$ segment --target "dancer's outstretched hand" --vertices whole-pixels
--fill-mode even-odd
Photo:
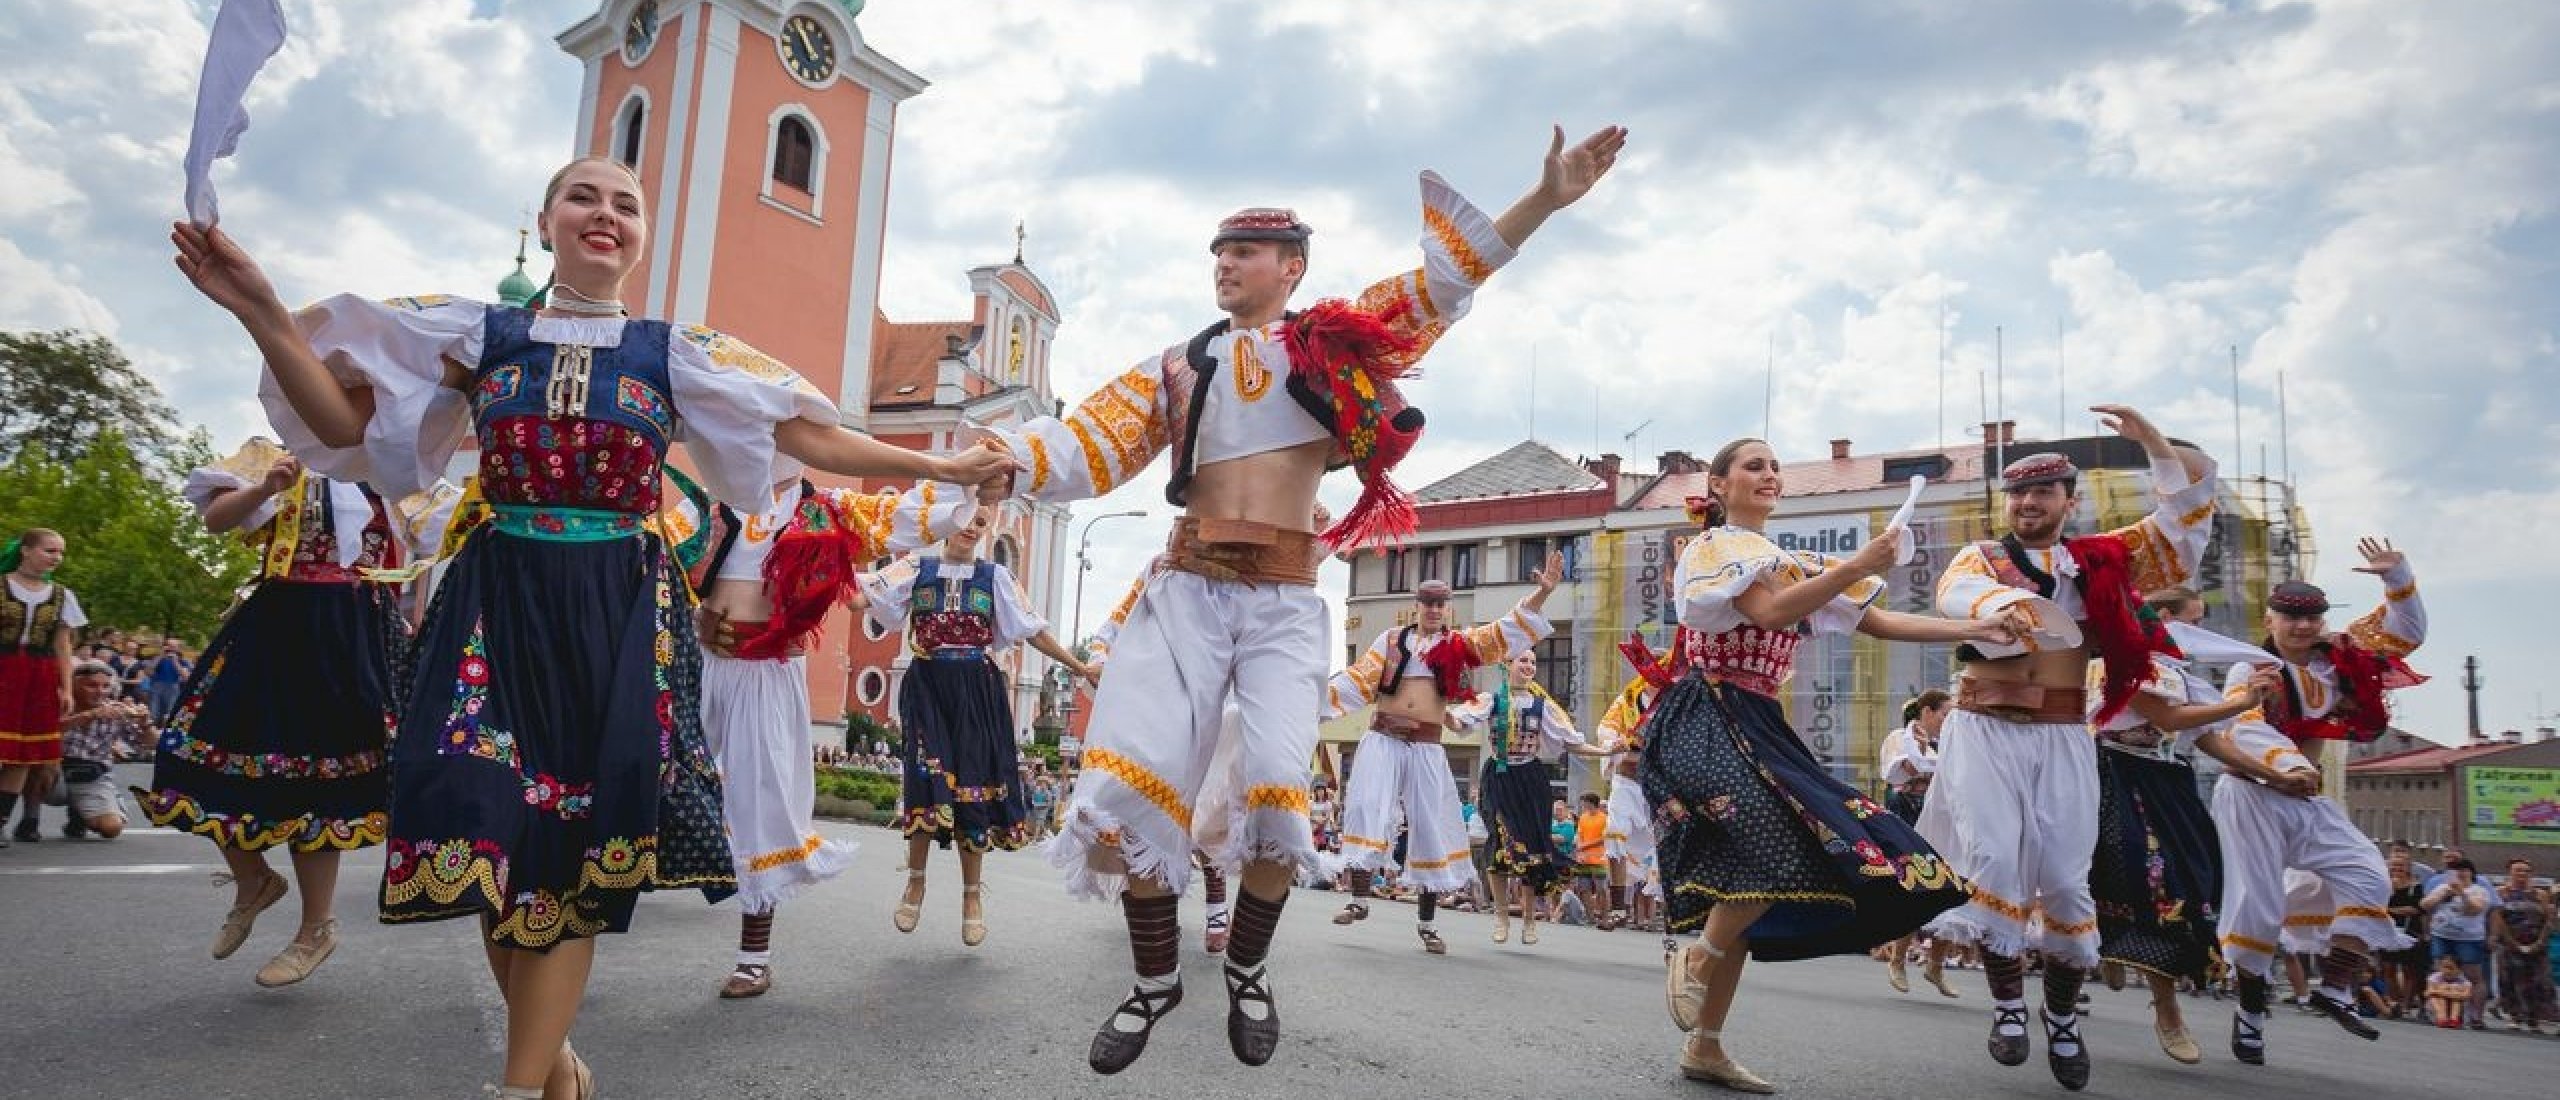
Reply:
[[[259,267],[237,243],[219,228],[200,228],[182,220],[172,224],[171,240],[176,250],[174,264],[202,294],[238,317],[276,307],[279,301],[271,283]]]
[[[1611,168],[1625,144],[1628,132],[1623,126],[1607,126],[1567,149],[1562,126],[1554,126],[1550,149],[1546,155],[1538,194],[1554,209],[1563,209],[1586,195]]]
[[[1553,592],[1563,579],[1564,571],[1564,559],[1562,553],[1550,551],[1543,566],[1535,575],[1535,581],[1539,594],[1544,595]]]
[[[2405,564],[2405,555],[2394,547],[2389,540],[2366,537],[2359,540],[2358,549],[2366,563],[2355,567],[2353,571],[2379,576],[2384,575]]]

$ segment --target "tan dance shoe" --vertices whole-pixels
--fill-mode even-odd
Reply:
[[[1776,1094],[1778,1088],[1729,1057],[1714,1061],[1706,1061],[1695,1056],[1690,1048],[1698,1040],[1720,1040],[1720,1033],[1712,1031],[1692,1032],[1692,1042],[1684,1045],[1680,1063],[1681,1075],[1689,1080],[1706,1082],[1736,1091],[1755,1094]]]
[[[920,923],[922,898],[926,876],[922,869],[911,869],[907,871],[909,888],[917,900],[909,901],[902,898],[893,917],[893,924],[900,933],[912,933]]]
[[[2192,1065],[2200,1063],[2202,1056],[2200,1046],[2184,1027],[2163,1027],[2155,1024],[2155,1030],[2162,1049],[2172,1059],[2183,1064]]]
[[[977,947],[987,939],[988,929],[983,917],[982,883],[965,885],[963,889],[964,899],[964,918],[962,922],[962,942],[969,947]],[[966,917],[966,913],[969,902],[976,902],[981,912],[980,917]]]
[[[335,951],[337,923],[334,918],[324,922],[312,942],[307,943],[298,937],[259,970],[254,981],[261,987],[274,988],[295,984],[305,979]]]
[[[1907,971],[1907,963],[1898,951],[1887,959],[1887,975],[1889,985],[1898,993],[1908,993],[1910,989]]]
[[[247,939],[259,914],[282,899],[287,894],[287,882],[282,874],[269,869],[266,881],[248,901],[230,909],[218,932],[211,956],[217,960],[229,958]]]

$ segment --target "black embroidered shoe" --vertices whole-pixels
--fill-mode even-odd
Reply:
[[[2329,1018],[2349,1034],[2365,1040],[2378,1040],[2381,1033],[2359,1015],[2351,1004],[2334,999],[2324,993],[2315,992],[2310,998],[2311,1006],[2321,1014]]]
[[[1279,1040],[1279,1027],[1274,1000],[1267,985],[1267,971],[1259,967],[1249,973],[1233,965],[1223,967],[1230,1004],[1226,1027],[1231,1050],[1240,1062],[1249,1066],[1263,1066],[1275,1055]],[[1259,1015],[1247,1011],[1247,1005],[1259,1006]]]
[[[2005,1066],[2023,1065],[2029,1054],[2029,1040],[2026,1033],[2027,1016],[2023,1008],[1995,1008],[1995,1021],[1988,1043],[1988,1050],[1995,1062]],[[2004,1029],[2015,1028],[2015,1034],[2005,1034]]]
[[[2086,1046],[2077,1031],[2082,1019],[2076,1014],[2060,1021],[2049,1012],[2039,1012],[2047,1037],[2049,1067],[2056,1081],[2068,1090],[2079,1091],[2086,1088],[2090,1078],[2092,1065]],[[2072,1047],[2072,1053],[2065,1055],[2058,1049],[2065,1044]]]
[[[2265,1044],[2262,1028],[2249,1022],[2244,1014],[2235,1013],[2233,1019],[2231,1050],[2235,1059],[2243,1064],[2265,1065]]]
[[[1088,1065],[1098,1074],[1115,1074],[1131,1065],[1143,1054],[1154,1026],[1182,1001],[1182,988],[1179,984],[1161,991],[1151,991],[1135,987],[1096,1033],[1089,1051]],[[1141,1028],[1135,1032],[1118,1030],[1113,1024],[1124,1015],[1143,1021]]]

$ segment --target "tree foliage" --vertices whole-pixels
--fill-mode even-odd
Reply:
[[[0,332],[0,456],[14,456],[32,446],[58,462],[70,462],[104,434],[115,432],[148,462],[164,472],[183,472],[182,453],[192,439],[155,384],[137,370],[111,340],[93,334],[66,330],[51,332]]]
[[[0,538],[12,537],[29,527],[48,527],[64,534],[68,552],[57,578],[77,591],[94,628],[136,628],[173,632],[199,643],[208,638],[236,591],[254,573],[255,559],[235,538],[208,533],[178,491],[184,472],[213,459],[204,431],[185,429],[157,390],[109,340],[93,335],[65,331],[48,333],[0,333],[0,464]]]

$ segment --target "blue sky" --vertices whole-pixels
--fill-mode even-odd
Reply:
[[[1539,434],[1564,451],[1703,449],[1758,428],[1764,360],[1776,346],[1778,451],[1811,457],[1836,435],[1867,449],[1931,443],[1937,434],[1937,318],[1951,326],[1950,424],[1971,424],[1995,324],[2007,331],[2008,406],[2030,436],[2055,434],[2054,330],[2066,329],[2071,396],[2138,403],[2174,432],[2228,448],[2231,346],[2240,349],[2245,468],[2275,439],[2275,379],[2288,389],[2292,464],[2326,553],[2316,575],[2347,603],[2376,594],[2348,569],[2354,535],[2387,533],[2412,555],[2435,621],[2419,664],[2438,680],[2403,696],[2404,719],[2437,738],[2459,735],[2461,656],[2482,656],[2492,729],[2558,709],[2560,581],[2560,221],[2560,10],[2547,3],[2383,0],[1768,4],[1609,0],[1537,6],[1463,0],[1277,5],[1181,0],[872,0],[860,23],[870,44],[934,82],[900,114],[883,307],[897,320],[961,315],[965,268],[1009,256],[1014,221],[1029,223],[1029,260],[1061,297],[1060,388],[1071,396],[1206,321],[1205,227],[1244,204],[1288,203],[1318,227],[1313,294],[1346,293],[1410,257],[1415,171],[1434,167],[1491,208],[1528,186],[1549,124],[1632,127],[1631,151],[1601,193],[1548,227],[1434,355],[1424,391],[1434,433],[1408,469],[1416,486],[1525,436],[1530,361],[1539,362]],[[226,218],[296,300],[336,291],[485,293],[511,256],[516,221],[571,145],[580,70],[550,42],[592,2],[287,2],[295,37],[252,96],[253,127],[219,177]],[[259,428],[250,347],[168,267],[166,240],[210,2],[0,0],[0,327],[106,331],[226,444]],[[1152,524],[1099,527],[1094,604],[1136,565]],[[1116,506],[1165,508],[1149,488]]]

